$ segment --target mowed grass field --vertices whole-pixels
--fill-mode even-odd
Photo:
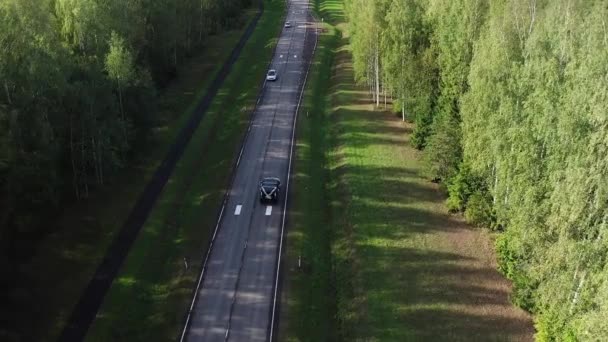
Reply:
[[[134,245],[117,278],[114,282],[94,323],[87,336],[86,341],[145,341],[176,340],[181,332],[211,234],[214,228],[225,190],[230,180],[232,164],[236,157],[277,39],[284,14],[284,0],[265,0],[265,11],[255,31],[243,49],[241,55],[198,128]]]
[[[6,336],[10,340],[39,341],[56,341],[80,295],[94,273],[116,233],[122,226],[134,204],[158,165],[164,157],[170,145],[215,76],[237,43],[257,9],[252,7],[243,14],[239,28],[206,38],[205,46],[180,67],[177,78],[168,85],[158,97],[158,121],[150,135],[138,140],[135,149],[138,153],[126,168],[117,176],[107,180],[105,188],[94,189],[89,198],[66,208],[57,220],[47,224],[50,234],[39,240],[31,240],[31,251],[24,251],[18,275],[13,281],[13,290],[2,293],[8,298],[0,308],[0,336]]]
[[[282,301],[283,340],[298,341],[338,340],[405,341],[528,341],[533,339],[534,331],[531,316],[509,303],[510,285],[497,271],[492,236],[488,231],[468,226],[461,218],[449,214],[445,205],[445,196],[436,185],[424,178],[420,152],[412,148],[409,140],[413,126],[387,110],[373,107],[369,93],[355,85],[348,36],[340,0],[318,0],[319,15],[334,25],[328,28],[316,59],[318,74],[307,91],[305,101],[309,116],[300,116],[295,183],[287,244],[286,279]]]

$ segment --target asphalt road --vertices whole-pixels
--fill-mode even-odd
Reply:
[[[288,0],[287,20],[292,23],[292,28],[283,28],[270,66],[278,72],[278,79],[273,82],[266,82],[250,125],[249,132],[240,157],[234,177],[207,261],[193,307],[183,336],[186,341],[264,341],[268,339],[272,315],[278,252],[285,205],[284,200],[295,116],[301,87],[304,81],[307,64],[303,58],[308,16],[308,0]],[[283,184],[278,204],[260,204],[258,183],[260,179],[268,176],[281,178]]]

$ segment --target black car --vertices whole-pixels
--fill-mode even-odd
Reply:
[[[269,201],[277,203],[280,190],[280,185],[281,183],[279,179],[274,177],[266,177],[261,180],[260,185],[260,202]]]

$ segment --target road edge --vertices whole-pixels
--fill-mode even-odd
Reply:
[[[286,190],[285,194],[283,207],[281,229],[275,274],[275,282],[273,290],[273,301],[271,315],[269,322],[268,335],[268,341],[272,342],[276,339],[274,332],[278,327],[279,321],[280,303],[277,299],[281,294],[282,283],[281,274],[281,267],[284,241],[285,237],[284,233],[287,223],[287,217],[289,194],[289,187],[292,179],[294,147],[296,139],[298,114],[299,114],[301,103],[308,79],[308,77],[312,64],[318,42],[318,29],[316,25],[317,22],[311,12],[309,0],[307,13],[309,25],[307,25],[307,36],[312,31],[314,38],[314,43],[312,51],[307,57],[307,61],[306,72],[304,80],[300,86],[300,93],[295,113],[294,122],[292,128],[289,159],[289,164],[287,174]],[[310,31],[310,25],[315,25],[314,29]]]

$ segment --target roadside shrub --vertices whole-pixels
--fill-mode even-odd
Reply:
[[[431,128],[433,120],[432,116],[429,114],[417,114],[414,121],[415,125],[412,136],[412,144],[416,149],[421,150],[425,148],[428,139],[431,134]]]
[[[522,271],[517,272],[512,280],[513,282],[513,290],[511,294],[511,302],[521,308],[529,312],[535,311],[535,300],[534,295],[537,288],[537,284],[533,282],[533,280],[526,276]]]
[[[530,312],[534,311],[535,303],[533,295],[538,285],[532,279],[525,275],[525,272],[522,270],[523,260],[521,256],[517,254],[517,248],[512,244],[510,231],[506,231],[498,236],[495,243],[495,249],[497,254],[498,268],[500,272],[513,282],[513,291],[511,294],[511,301],[519,307]]]
[[[457,119],[448,114],[441,113],[435,120],[432,126],[432,134],[427,140],[428,142],[425,149],[424,159],[426,172],[430,179],[444,182],[454,177],[458,172],[462,159],[461,136],[460,124]]]
[[[562,336],[557,340],[562,341],[574,342],[579,341],[573,331],[564,327],[564,322],[563,318],[560,318],[559,312],[548,308],[542,311],[542,313],[536,317],[535,326],[536,332],[535,339],[540,342],[556,341],[555,336]]]
[[[491,198],[488,192],[484,190],[475,190],[468,200],[466,206],[464,214],[465,218],[468,222],[481,227],[486,227],[495,230],[496,228],[496,218],[492,207]]]
[[[453,196],[449,196],[446,202],[448,209],[449,212],[452,213],[460,212],[463,210],[464,206],[464,202],[462,198],[459,196],[455,195]],[[448,191],[450,191],[449,188],[449,184],[448,187]]]
[[[482,178],[472,174],[469,167],[465,163],[461,163],[459,170],[455,175],[448,180],[447,184],[448,196],[447,205],[450,212],[464,212],[467,206],[467,203],[472,194],[476,191],[485,190],[485,185]]]
[[[516,266],[517,258],[513,249],[510,248],[509,243],[509,231],[499,235],[495,242],[495,247],[497,254],[498,270],[509,279],[513,280],[516,270]]]
[[[462,166],[460,170],[448,183],[447,188],[448,192],[447,207],[450,212],[463,212],[466,206],[468,199],[472,193],[472,190],[470,186],[468,177],[467,172]]]

